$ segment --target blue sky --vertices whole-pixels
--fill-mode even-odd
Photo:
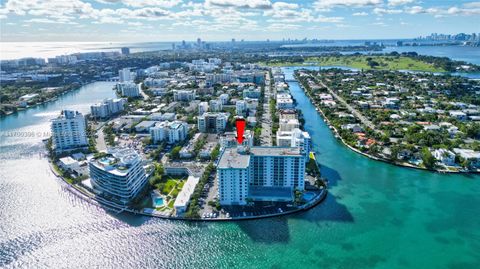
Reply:
[[[435,1],[419,0],[306,0],[302,1],[246,0],[198,0],[194,1],[180,0],[0,0],[0,35],[2,41],[125,41],[129,42],[144,41],[166,41],[193,40],[199,37],[208,41],[228,40],[232,38],[250,40],[257,40],[291,38],[350,39],[386,38],[407,38],[437,32],[441,33],[480,32],[480,1],[461,1],[439,0]]]

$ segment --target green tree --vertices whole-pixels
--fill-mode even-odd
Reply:
[[[170,153],[170,158],[174,160],[176,160],[180,158],[180,154],[179,153],[181,149],[181,146],[177,146],[175,147],[174,147]]]
[[[429,149],[425,147],[425,148],[422,149],[422,158],[424,166],[429,169],[433,168],[435,166],[435,162],[436,162],[434,157],[431,153]]]

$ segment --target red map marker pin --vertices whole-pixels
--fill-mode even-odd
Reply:
[[[241,118],[237,118],[236,120],[236,124],[237,140],[238,144],[242,144],[243,140],[243,136],[246,124],[246,123],[245,119]]]

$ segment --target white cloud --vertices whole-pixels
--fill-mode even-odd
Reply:
[[[466,3],[463,7],[459,7],[455,6],[447,8],[439,8],[435,7],[429,8],[424,8],[420,6],[416,6],[405,8],[405,12],[412,14],[428,14],[432,15],[436,17],[455,16],[465,16],[480,15],[480,8],[475,8],[476,4],[471,5],[467,5],[470,3]]]
[[[267,28],[267,30],[272,31],[279,31],[292,30],[296,30],[300,28],[301,28],[301,26],[296,24],[289,24],[277,23],[273,23],[275,24],[270,24]]]
[[[276,2],[273,4],[273,8],[276,9],[295,9],[299,8],[299,6],[298,4],[282,2]]]
[[[373,9],[373,13],[378,15],[391,14],[399,14],[403,12],[402,10],[394,9],[375,8]]]
[[[345,7],[358,8],[372,6],[377,6],[383,4],[383,0],[317,0],[313,5],[315,9],[322,11],[330,10],[331,8],[340,7]]]
[[[384,27],[389,26],[383,22],[374,22],[376,23],[372,23],[371,25]]]
[[[243,8],[260,9],[268,9],[272,8],[272,3],[268,0],[240,0],[242,1],[236,0],[206,0],[205,3],[206,6],[231,7]]]
[[[104,3],[108,4],[121,3],[127,6],[134,7],[147,7],[151,6],[163,8],[171,8],[178,5],[183,1],[181,0],[95,0],[98,2]]]
[[[480,2],[467,2],[469,3],[465,3],[463,6],[466,8],[480,8]]]
[[[388,5],[391,6],[399,6],[409,4],[411,4],[415,2],[415,0],[388,0]]]
[[[366,12],[357,12],[352,14],[354,16],[368,16],[368,13]]]
[[[406,11],[407,12],[411,14],[418,14],[425,13],[425,9],[424,11],[423,7],[419,6],[412,6],[414,7],[407,8]]]

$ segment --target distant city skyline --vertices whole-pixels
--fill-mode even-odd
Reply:
[[[231,0],[199,0],[193,1],[171,0],[72,0],[68,1],[0,0],[0,13],[1,39],[4,43],[8,41],[55,42],[61,41],[72,42],[84,41],[93,42],[135,42],[195,40],[198,36],[207,41],[247,40],[280,40],[284,38],[299,39],[307,38],[328,39],[377,39],[412,38],[437,32],[447,34],[480,32],[480,2],[470,1],[372,0],[314,0],[292,1],[248,0],[241,1]]]

